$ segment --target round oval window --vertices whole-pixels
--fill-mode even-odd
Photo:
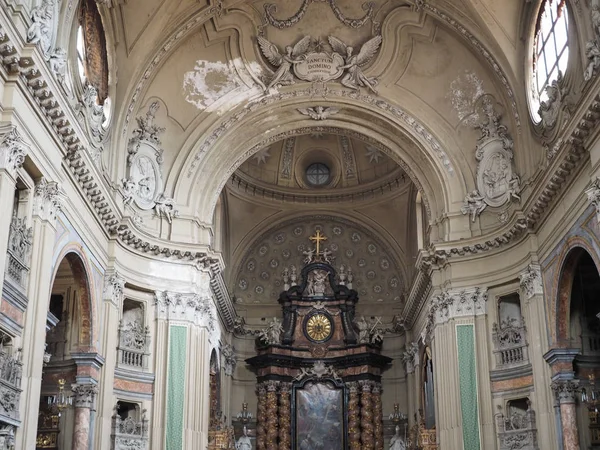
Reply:
[[[312,163],[306,170],[306,178],[308,183],[314,186],[322,186],[327,184],[330,180],[330,170],[328,166],[322,163]]]

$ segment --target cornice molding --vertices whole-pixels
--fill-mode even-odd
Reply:
[[[201,251],[193,252],[188,244],[179,246],[150,237],[144,239],[143,234],[120,219],[121,214],[109,194],[109,190],[93,161],[90,152],[86,150],[91,145],[81,139],[76,131],[79,126],[68,109],[63,107],[62,96],[42,58],[37,56],[37,47],[28,50],[29,56],[22,56],[23,50],[19,51],[13,42],[20,42],[17,35],[9,35],[9,31],[0,27],[0,64],[10,74],[18,76],[48,122],[58,140],[62,145],[65,156],[65,162],[77,184],[109,236],[117,237],[123,244],[135,252],[192,262],[199,270],[209,269],[213,276],[220,276],[224,266],[221,259]],[[224,309],[222,314],[228,328],[233,326],[232,310],[233,306],[229,294],[221,283],[215,283],[216,295]]]

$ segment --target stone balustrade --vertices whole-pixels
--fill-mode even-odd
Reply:
[[[523,324],[523,318],[520,323],[515,319],[501,321],[500,325],[494,322],[492,337],[494,348],[493,352],[496,360],[496,366],[498,369],[507,368],[529,363],[528,346],[526,335],[526,328]]]
[[[138,321],[121,324],[119,331],[118,364],[123,367],[139,370],[147,370],[148,366],[150,338],[150,332],[148,327],[145,327]]]

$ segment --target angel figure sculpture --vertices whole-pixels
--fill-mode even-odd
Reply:
[[[264,38],[258,35],[259,45],[262,53],[272,65],[278,67],[264,92],[268,92],[272,87],[279,86],[287,86],[295,83],[294,77],[291,70],[294,65],[302,62],[310,46],[312,40],[310,36],[306,36],[293,46],[286,46],[285,50],[285,54],[281,54],[277,46]]]
[[[339,39],[333,36],[328,36],[328,41],[335,52],[345,56],[345,65],[339,68],[347,70],[341,81],[342,85],[357,91],[361,87],[366,87],[376,94],[377,94],[375,87],[377,83],[377,79],[373,77],[369,78],[363,73],[362,68],[372,60],[379,48],[383,38],[379,35],[372,38],[363,45],[358,53],[355,54],[353,46],[348,46]]]

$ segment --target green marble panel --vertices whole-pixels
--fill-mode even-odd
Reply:
[[[463,434],[464,450],[481,450],[479,424],[478,398],[475,345],[474,340],[474,329],[473,325],[457,325],[456,330],[458,357],[459,379]]]
[[[170,326],[169,337],[169,350],[167,383],[166,418],[166,450],[183,450],[183,445],[184,412],[185,392],[186,356],[187,328],[183,326],[174,326]]]

